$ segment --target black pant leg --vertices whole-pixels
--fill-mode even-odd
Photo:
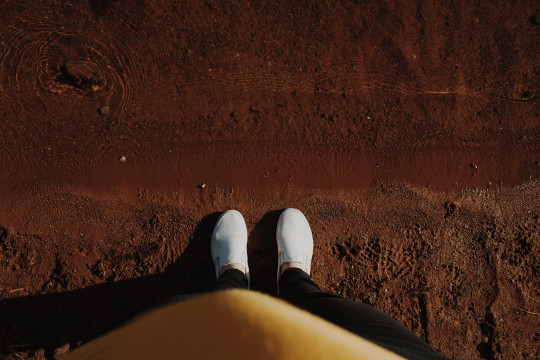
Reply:
[[[222,274],[216,281],[213,291],[217,291],[237,288],[242,289],[248,289],[248,282],[243,272],[239,270],[235,269],[229,269]],[[152,309],[161,307],[167,305],[182,301],[190,300],[209,293],[210,292],[203,292],[201,293],[195,293],[172,296],[159,302],[158,304],[152,307]]]
[[[296,299],[300,299],[310,294],[315,294],[317,293],[322,294],[321,290],[316,283],[314,283],[309,275],[300,269],[296,268],[289,268],[283,272],[283,273],[280,277],[278,285],[278,297],[290,302],[292,302]]]
[[[242,271],[235,269],[228,269],[224,273],[220,275],[216,282],[214,290],[223,290],[236,288],[241,289],[248,289],[248,281],[246,277]]]
[[[338,297],[321,297],[305,298],[295,305],[307,311],[377,344],[402,356],[409,359],[444,359],[407,328],[391,317],[369,305]]]
[[[368,305],[359,303],[330,294],[324,293],[319,288],[306,273],[299,269],[290,268],[286,270],[281,276],[279,284],[279,297],[303,309],[351,332],[375,343],[408,359],[444,359],[413,333],[394,319],[380,311]]]

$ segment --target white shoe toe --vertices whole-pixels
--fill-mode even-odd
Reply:
[[[303,264],[305,272],[309,275],[311,267],[311,260],[313,252],[313,239],[311,230],[308,222],[303,213],[296,209],[290,208],[283,211],[278,221],[276,234],[278,249],[278,274],[277,272],[278,281],[281,274],[281,266],[286,262],[298,262]]]
[[[240,212],[233,210],[228,210],[219,217],[214,228],[211,240],[211,252],[215,268],[216,278],[218,278],[222,267],[232,263],[239,263],[245,266],[246,276],[249,280],[249,272],[247,254],[247,242],[248,238],[246,225],[243,217]]]

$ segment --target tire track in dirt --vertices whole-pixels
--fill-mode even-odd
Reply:
[[[284,70],[282,65],[276,69],[271,61],[265,67],[258,62],[249,63],[247,58],[241,67],[233,70],[228,68],[208,69],[208,75],[204,76],[204,81],[183,84],[183,89],[208,94],[209,97],[215,97],[224,92],[229,93],[249,92],[254,93],[287,94],[293,93],[312,95],[317,94],[355,96],[371,96],[382,93],[414,97],[421,96],[458,96],[486,101],[497,100],[527,103],[537,101],[539,97],[537,93],[525,89],[519,94],[510,93],[498,88],[475,90],[467,84],[467,80],[463,79],[441,88],[434,87],[429,79],[419,80],[416,85],[406,77],[385,72],[378,68],[365,68],[366,64],[359,60],[350,65],[333,66],[331,70],[325,70],[318,73],[315,80],[311,74],[302,75],[302,69],[292,69]],[[519,69],[519,64],[514,66]],[[346,84],[338,86],[334,84]],[[235,56],[231,55],[230,60]],[[229,60],[226,58],[220,61]]]

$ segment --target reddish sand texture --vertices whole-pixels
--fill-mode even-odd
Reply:
[[[365,302],[391,314],[445,356],[454,359],[536,359],[540,357],[540,129],[539,110],[540,58],[540,4],[536,1],[364,1],[112,1],[104,0],[60,1],[5,0],[0,3],[0,358],[56,358],[170,295],[210,290],[214,278],[208,240],[218,213],[232,207],[243,212],[249,229],[249,251],[253,289],[275,294],[275,227],[280,208],[295,207],[307,214],[315,237],[313,277],[324,290]]]

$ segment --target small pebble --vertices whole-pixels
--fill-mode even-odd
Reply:
[[[79,86],[87,85],[90,84],[90,86],[96,84],[99,80],[99,68],[97,64],[91,61],[82,60],[84,61],[70,61],[65,64],[64,67],[68,75],[73,82]]]
[[[101,115],[105,115],[110,112],[110,107],[108,106],[103,106],[98,109],[98,110]]]
[[[125,156],[121,156],[119,160],[121,162],[126,162],[126,160],[127,160]]]
[[[205,183],[203,183],[198,186],[198,187],[202,189],[206,187],[207,184]]]
[[[70,349],[70,344],[69,343],[57,348],[54,352],[54,358],[58,359],[59,358],[68,353]]]

